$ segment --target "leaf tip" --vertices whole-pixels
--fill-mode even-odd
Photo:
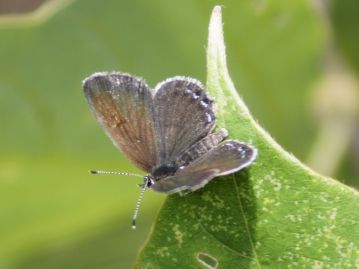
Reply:
[[[216,5],[213,9],[210,20],[209,27],[209,39],[214,39],[223,36],[222,21],[222,8],[220,5]],[[212,37],[211,35],[212,33]]]
[[[221,9],[222,9],[220,5],[216,5],[213,9],[212,14],[212,16],[216,15],[217,16],[221,16]]]
[[[210,20],[209,25],[208,41],[207,52],[207,69],[208,79],[211,80],[218,78],[219,72],[218,67],[219,62],[222,67],[223,65],[223,55],[225,59],[225,51],[223,34],[222,19],[222,9],[220,5],[216,5],[213,9]],[[208,80],[207,83],[208,85],[212,85]]]

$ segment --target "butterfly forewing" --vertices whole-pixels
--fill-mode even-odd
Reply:
[[[236,141],[225,141],[182,169],[178,170],[176,174],[161,181],[156,182],[152,187],[155,191],[171,193],[188,190],[193,191],[202,187],[213,178],[221,175],[225,175],[236,172],[252,163],[256,156],[257,152],[254,148],[248,145],[240,143]]]
[[[158,157],[155,141],[153,106],[153,101],[151,93],[148,86],[141,79],[122,73],[97,73],[84,80],[84,87],[85,95],[96,117],[116,146],[120,148],[125,155],[140,168],[150,173],[152,167],[156,164]]]
[[[174,160],[183,154],[185,150],[204,137],[212,130],[215,124],[215,116],[213,111],[212,102],[205,92],[202,85],[195,80],[182,77],[174,77],[161,83],[156,87],[154,99],[154,109],[156,134],[156,139],[159,155],[159,164],[168,163]]]

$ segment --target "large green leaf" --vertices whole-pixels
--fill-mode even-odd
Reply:
[[[248,169],[239,173],[214,180],[203,189],[183,197],[174,194],[166,200],[159,215],[154,229],[138,260],[136,268],[354,268],[359,266],[359,194],[352,189],[332,179],[321,176],[303,165],[291,155],[284,151],[253,119],[243,101],[239,98],[227,71],[222,29],[221,10],[217,5],[213,12],[209,29],[209,41],[207,51],[208,80],[207,88],[216,99],[218,107],[219,125],[227,128],[232,138],[237,138],[252,143],[259,151],[259,155],[255,163]]]

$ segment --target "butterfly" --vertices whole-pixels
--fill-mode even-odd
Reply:
[[[93,113],[112,141],[135,165],[147,173],[141,186],[143,190],[150,188],[155,191],[170,194],[176,193],[185,194],[201,188],[212,179],[218,176],[234,173],[251,164],[257,156],[257,151],[253,146],[233,140],[224,140],[228,133],[224,128],[214,131],[216,120],[214,109],[214,102],[208,95],[200,82],[192,78],[178,76],[164,80],[151,90],[144,80],[126,73],[116,72],[101,72],[92,75],[84,80],[83,85],[85,96]],[[136,218],[139,205],[138,204],[134,219]]]

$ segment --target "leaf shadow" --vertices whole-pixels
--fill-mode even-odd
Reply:
[[[235,174],[217,178],[213,180],[204,188],[185,196],[185,203],[196,205],[191,207],[194,212],[187,212],[187,214],[192,215],[192,222],[198,224],[197,234],[191,238],[194,243],[197,239],[194,237],[200,237],[204,239],[201,248],[194,254],[203,253],[213,256],[221,267],[237,265],[241,268],[252,268],[254,263],[260,266],[256,253],[256,240],[257,206],[249,169],[246,169]],[[194,224],[194,230],[196,230],[196,224]]]
[[[218,238],[225,238],[224,244],[229,248],[236,252],[239,256],[244,258],[243,262],[247,261],[248,268],[253,260],[257,260],[255,248],[256,236],[255,232],[256,232],[257,213],[256,199],[254,195],[252,182],[250,179],[250,175],[249,168],[238,173],[223,177],[218,179],[214,182],[213,186],[209,186],[209,188],[215,188],[218,196],[226,203],[224,207],[215,209],[214,213],[221,226],[224,221],[226,228],[220,229],[212,229],[213,234]],[[202,225],[206,230],[211,230],[211,227],[204,221]],[[222,220],[225,213],[227,213],[227,221]],[[242,268],[246,268],[246,266],[241,264]],[[222,186],[217,186],[214,184],[219,184]]]

